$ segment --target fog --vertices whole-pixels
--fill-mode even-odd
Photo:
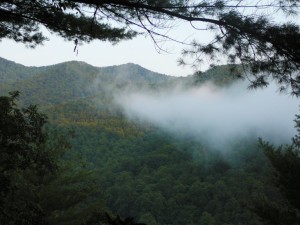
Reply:
[[[239,82],[227,88],[218,88],[208,82],[200,87],[187,90],[179,88],[175,90],[162,91],[156,94],[140,91],[119,95],[115,97],[117,102],[124,110],[125,115],[132,120],[136,120],[149,122],[174,134],[182,134],[208,141],[212,146],[222,145],[238,137],[246,137],[250,135],[257,137],[261,137],[276,144],[288,142],[295,133],[294,123],[295,115],[299,112],[298,103],[298,99],[289,95],[278,93],[276,85],[271,85],[263,89],[249,90],[247,82]]]

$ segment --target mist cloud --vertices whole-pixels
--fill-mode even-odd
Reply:
[[[245,137],[250,134],[278,143],[289,141],[296,131],[294,125],[295,114],[299,112],[298,106],[299,102],[297,98],[290,96],[278,93],[276,85],[271,85],[264,89],[248,90],[246,82],[241,82],[233,85],[228,88],[218,88],[211,84],[207,83],[200,87],[187,90],[181,89],[170,91],[164,91],[155,94],[151,94],[144,92],[124,93],[116,98],[119,105],[123,108],[125,113],[130,119],[150,122],[172,133],[183,133],[198,138],[204,137],[205,139],[222,144],[237,137]]]

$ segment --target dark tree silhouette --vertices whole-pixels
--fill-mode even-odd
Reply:
[[[299,116],[296,116],[296,126],[298,133],[292,140],[293,140],[292,144],[283,146],[276,147],[268,143],[261,140],[259,141],[260,145],[268,159],[269,159],[273,169],[274,175],[274,184],[279,188],[280,192],[284,198],[285,203],[281,201],[277,202],[271,202],[266,199],[263,200],[257,204],[254,210],[263,220],[265,224],[280,225],[290,224],[291,225],[296,225],[300,224],[300,192],[299,194],[300,186],[300,150],[299,148],[300,144],[299,140],[300,124],[300,120]]]
[[[41,24],[51,31],[69,40],[84,41],[88,42],[95,39],[116,43],[121,40],[132,38],[140,33],[147,33],[154,41],[159,49],[163,50],[159,44],[163,40],[172,40],[189,46],[182,51],[184,58],[178,61],[181,65],[190,64],[196,67],[202,62],[204,56],[210,57],[213,62],[218,63],[219,56],[228,60],[230,64],[242,63],[251,76],[252,87],[265,86],[269,83],[268,78],[273,78],[280,84],[282,90],[288,89],[294,95],[300,95],[300,78],[299,74],[300,62],[300,30],[299,25],[288,20],[275,20],[274,15],[283,15],[282,18],[287,18],[290,14],[297,16],[299,12],[299,0],[284,1],[278,0],[273,1],[261,0],[254,1],[240,0],[196,0],[192,1],[180,0],[55,0],[51,1],[45,0],[5,0],[0,2],[0,38],[10,38],[18,42],[22,42],[29,46],[40,44],[47,39],[39,28]],[[198,34],[192,43],[186,43],[166,34],[173,25],[181,21],[194,28]],[[202,30],[213,32],[214,36],[210,42],[201,44]]]

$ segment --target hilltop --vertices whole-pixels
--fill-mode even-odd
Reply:
[[[54,128],[54,135],[66,134],[71,130],[73,135],[69,140],[72,148],[63,158],[73,160],[73,164],[67,164],[75,171],[79,171],[83,168],[93,171],[92,182],[86,183],[83,178],[84,173],[69,182],[62,173],[62,190],[54,181],[53,191],[47,191],[47,200],[58,206],[68,203],[68,197],[87,196],[86,200],[75,205],[55,211],[48,215],[53,225],[81,225],[89,213],[103,210],[122,217],[132,216],[138,221],[153,225],[171,224],[175,225],[188,224],[238,224],[261,225],[259,218],[244,204],[249,204],[256,195],[268,196],[278,198],[278,192],[267,182],[270,175],[268,164],[257,147],[257,139],[251,137],[240,140],[231,140],[230,151],[222,154],[206,145],[201,136],[197,140],[182,133],[174,136],[152,123],[128,118],[114,102],[114,94],[138,90],[148,91],[151,95],[161,90],[181,88],[186,89],[196,87],[208,81],[220,86],[229,85],[238,79],[228,66],[215,67],[203,73],[199,73],[186,77],[174,77],[153,72],[133,63],[100,68],[81,62],[72,61],[44,67],[28,67],[0,58],[0,95],[7,95],[9,91],[20,90],[20,105],[38,104],[40,110],[48,116],[49,123],[46,129]],[[89,195],[88,189],[93,190],[93,195]],[[101,201],[101,209],[97,204]]]
[[[117,90],[130,89],[146,89],[171,88],[177,85],[189,86],[200,85],[206,81],[211,80],[218,85],[228,85],[236,80],[236,76],[232,74],[228,66],[221,66],[213,68],[203,73],[197,73],[193,75],[185,77],[174,77],[167,75],[154,72],[144,68],[136,64],[130,63],[116,66],[100,67],[95,67],[83,62],[73,61],[61,63],[55,65],[39,67],[29,67],[1,58],[0,59],[0,94],[4,95],[11,91],[17,90],[21,92],[24,100],[24,104],[33,104],[46,105],[61,104],[62,102],[101,95],[110,95]]]

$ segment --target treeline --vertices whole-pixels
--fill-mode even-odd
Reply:
[[[97,71],[88,65],[78,66],[75,62],[38,70],[39,75],[35,77],[18,77],[23,81],[19,85],[24,92],[19,105],[17,92],[0,97],[0,171],[0,224],[22,225],[33,224],[68,225],[94,225],[98,224],[129,225],[138,221],[151,225],[181,224],[222,225],[258,225],[262,224],[279,225],[299,225],[299,176],[300,172],[299,137],[295,136],[293,144],[277,148],[261,141],[259,146],[257,137],[232,140],[231,145],[217,150],[205,145],[200,136],[198,140],[181,135],[175,136],[167,133],[150,124],[127,120],[118,106],[112,104],[112,93],[101,89],[106,83],[99,85],[97,91],[87,90]],[[204,82],[210,79],[212,73],[216,74],[216,83],[221,86],[235,82],[229,66],[214,68],[205,74],[179,79],[187,88]],[[164,83],[143,86],[154,89],[169,88],[176,84],[175,79]],[[11,90],[16,84],[9,80],[10,84],[1,83],[1,91]],[[15,76],[19,76],[22,66],[15,70],[11,64],[8,70],[15,71]],[[25,106],[35,102],[39,98],[40,111],[34,106]],[[126,88],[126,84],[114,84],[109,87]],[[87,79],[80,74],[87,70]],[[107,78],[109,83],[115,78]],[[299,117],[296,122],[299,129]],[[149,73],[146,78],[152,79]],[[52,76],[46,75],[50,71]]]
[[[150,224],[260,224],[258,217],[251,210],[253,204],[259,196],[270,196],[278,194],[276,188],[272,187],[268,178],[270,171],[267,161],[262,152],[257,150],[257,144],[255,140],[244,140],[231,147],[235,150],[229,153],[212,151],[199,143],[187,140],[176,140],[164,133],[154,130],[138,137],[125,137],[109,134],[100,129],[91,130],[82,127],[77,129],[78,138],[74,144],[92,165],[98,175],[97,182],[103,194],[105,205],[114,212],[123,216],[131,215],[140,221]]]
[[[94,225],[128,221],[132,224],[134,220],[128,220],[129,216],[144,223],[157,225],[172,224],[205,224],[209,225],[264,224],[261,218],[265,217],[262,212],[268,212],[269,208],[263,207],[264,210],[257,211],[263,201],[278,205],[283,209],[289,209],[289,203],[273,183],[271,165],[269,161],[258,147],[256,138],[236,140],[225,151],[211,149],[200,142],[186,137],[174,137],[152,126],[130,122],[120,114],[99,114],[95,117],[85,116],[81,107],[63,107],[64,115],[78,115],[77,122],[72,120],[66,122],[63,115],[56,117],[50,115],[56,111],[48,111],[52,122],[48,125],[46,116],[37,112],[37,107],[31,106],[22,110],[15,104],[19,93],[14,93],[10,96],[1,97],[1,178],[1,224],[83,224]],[[127,219],[108,219],[104,212]],[[82,118],[89,117],[90,123],[82,123]],[[92,114],[91,108],[87,108],[86,115]],[[263,144],[269,147],[269,154],[274,152],[269,145]]]
[[[105,113],[100,110],[98,116],[92,117],[87,116],[96,111],[88,107],[86,114],[82,113],[82,108],[77,104],[78,113],[69,104],[57,111],[61,116],[52,122],[59,124],[62,129],[72,129],[76,135],[72,140],[73,149],[87,162],[87,167],[95,171],[96,183],[100,191],[103,203],[110,211],[123,217],[132,216],[139,221],[149,224],[179,224],[199,224],[207,220],[211,224],[260,224],[260,220],[252,210],[256,201],[261,198],[278,196],[279,192],[272,184],[270,179],[271,171],[268,161],[258,147],[256,138],[252,138],[233,141],[232,145],[223,151],[213,150],[197,141],[189,138],[174,137],[150,125],[129,122],[122,114]],[[70,118],[67,122],[59,118]],[[77,121],[72,120],[77,116]]]
[[[39,113],[36,106],[31,106],[21,109],[17,104],[18,92],[14,92],[9,96],[4,96],[0,97],[0,181],[0,224],[6,225],[37,224],[41,225],[45,224],[82,224],[87,220],[93,208],[99,210],[103,207],[101,202],[98,199],[90,200],[93,196],[93,180],[91,170],[84,169],[84,163],[77,159],[71,151],[71,144],[66,140],[67,134],[62,132],[58,129],[47,125],[47,117],[43,114]]]

